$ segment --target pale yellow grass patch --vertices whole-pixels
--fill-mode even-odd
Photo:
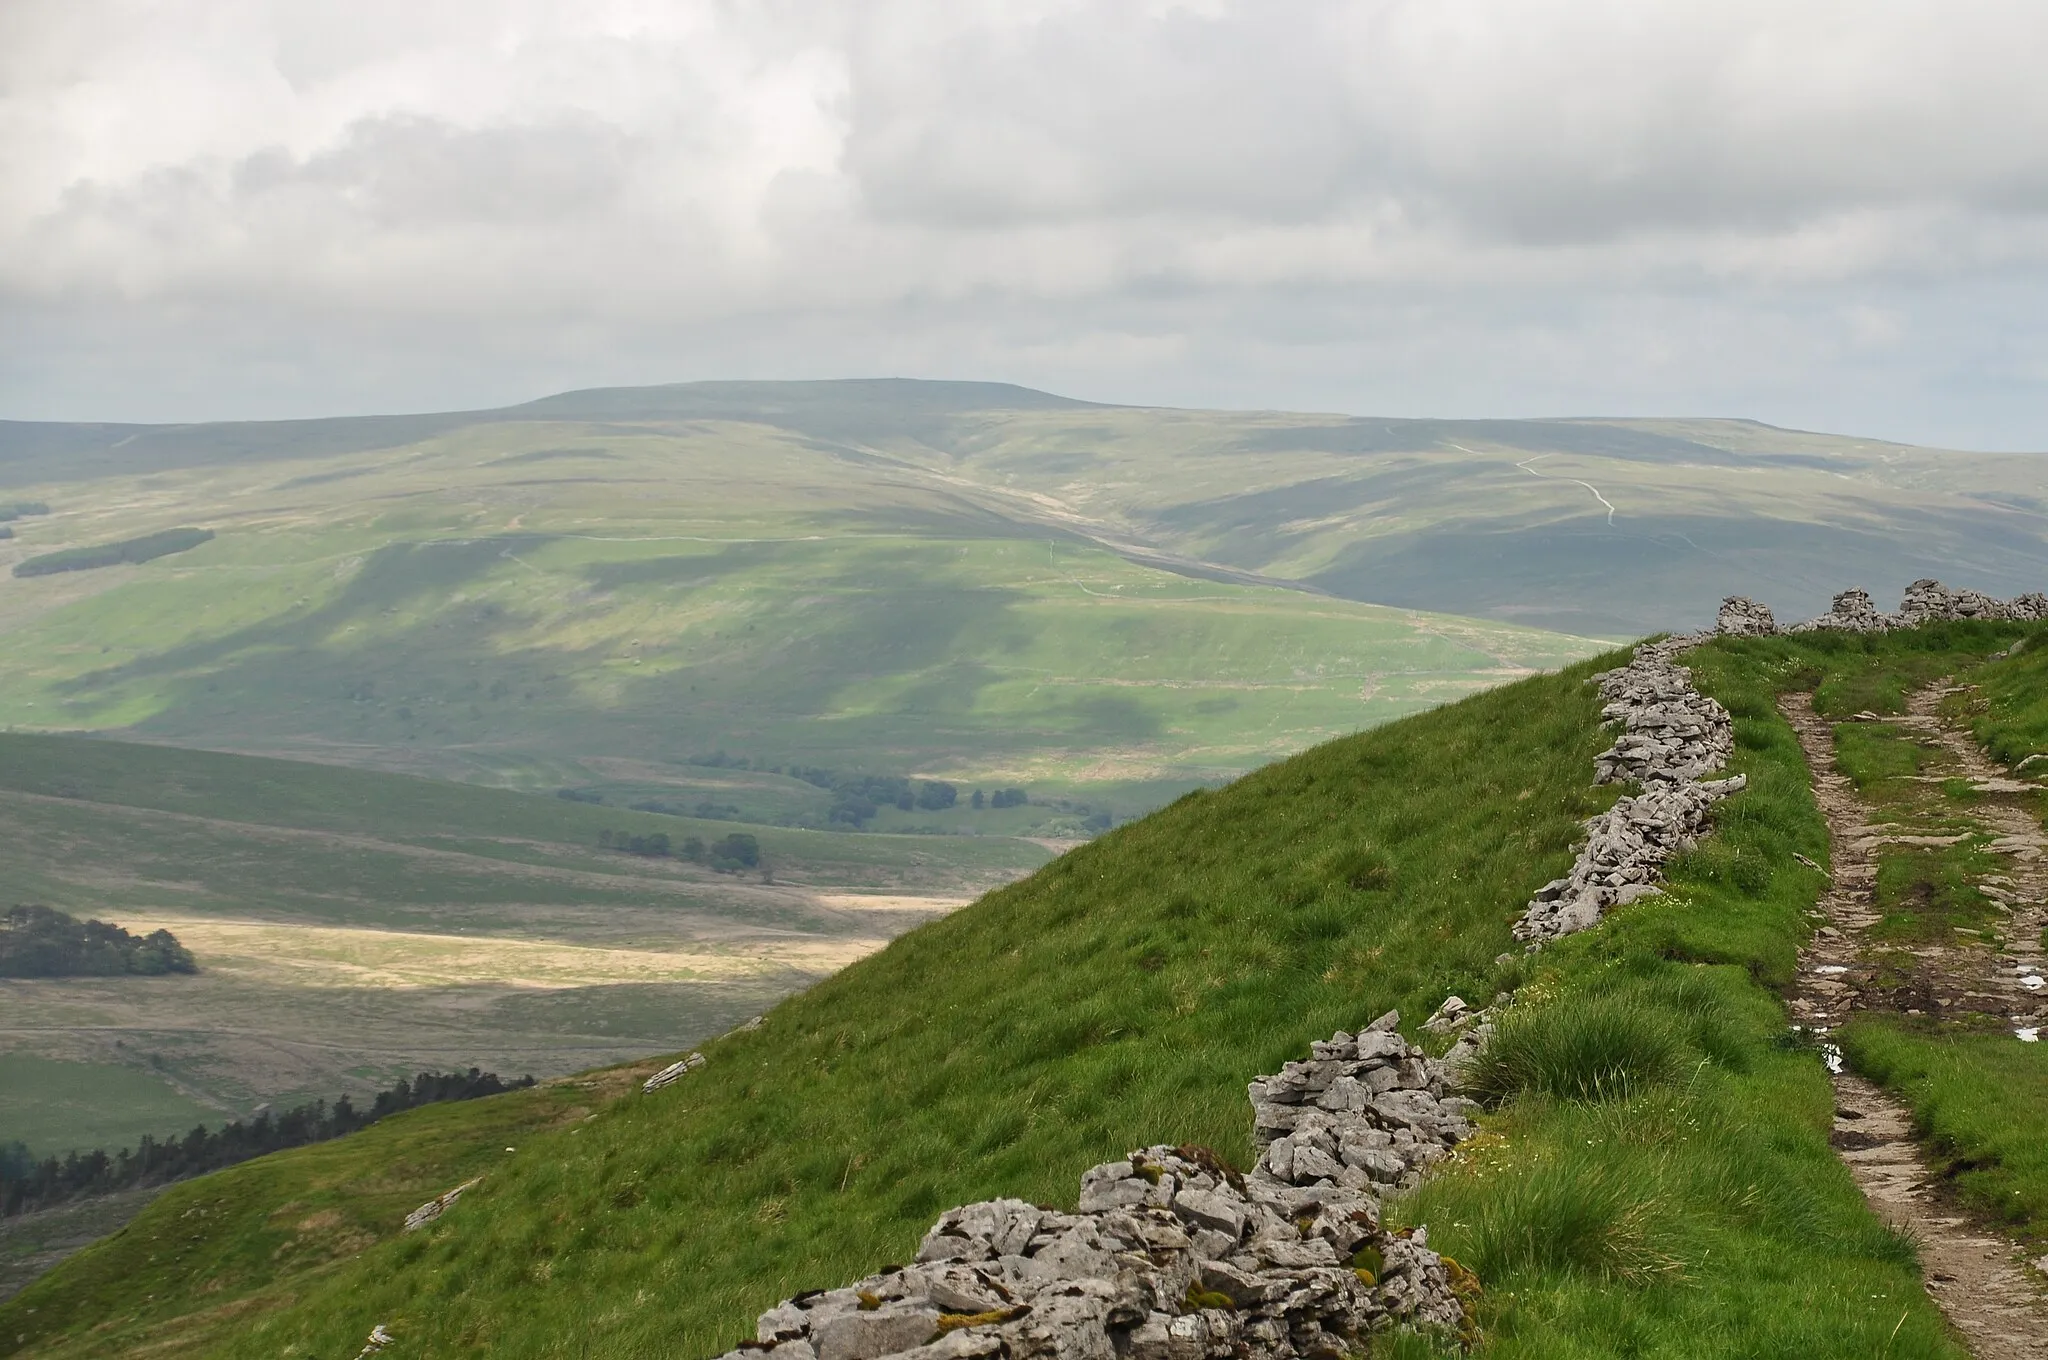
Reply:
[[[879,938],[827,939],[794,938],[750,941],[743,952],[702,949],[667,950],[601,947],[492,937],[469,937],[383,929],[280,924],[276,922],[151,914],[128,926],[138,932],[169,928],[196,956],[203,970],[217,975],[303,988],[411,990],[477,984],[543,989],[558,989],[624,983],[736,980],[786,968],[821,974],[838,969],[885,943]]]

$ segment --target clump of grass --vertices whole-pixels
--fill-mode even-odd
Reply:
[[[1546,1005],[1510,1010],[1465,1081],[1479,1097],[1499,1102],[1528,1092],[1569,1100],[1604,1100],[1677,1079],[1683,1071],[1688,1047],[1685,1034],[1666,1010],[1638,996],[1570,995]]]
[[[1464,1262],[1484,1280],[1529,1273],[1577,1272],[1600,1280],[1639,1286],[1682,1275],[1682,1262],[1654,1241],[1654,1229],[1667,1210],[1651,1185],[1608,1160],[1608,1154],[1598,1147],[1526,1169],[1522,1174],[1498,1181],[1492,1193],[1475,1206],[1461,1242]]]

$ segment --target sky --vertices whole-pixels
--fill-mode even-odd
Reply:
[[[0,5],[0,419],[199,420],[487,407],[575,387],[722,378],[905,376],[1003,380],[1108,402],[1442,416],[1719,415],[1958,447],[2048,450],[2048,4],[2022,0],[439,0],[5,0]]]

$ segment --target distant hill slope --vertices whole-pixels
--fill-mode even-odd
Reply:
[[[1104,409],[997,384],[719,384],[575,393],[496,413],[234,426],[0,429],[0,468],[31,469],[51,515],[21,520],[0,564],[190,524],[218,537],[174,559],[0,583],[0,726],[95,730],[537,787],[627,784],[677,806],[730,801],[693,755],[1013,787],[1120,817],[1326,738],[1584,654],[1594,643],[1533,628],[1373,606],[1105,535],[1055,507],[912,461],[988,420],[1091,417]],[[1047,816],[1033,834],[1074,835]],[[794,817],[802,786],[778,790]]]
[[[1005,384],[876,379],[817,382],[710,382],[572,392],[496,411],[178,426],[0,423],[0,488],[252,462],[331,459],[418,444],[484,425],[580,422],[579,442],[718,421],[776,429],[858,459],[881,454],[943,478],[939,485],[1001,519],[1068,529],[1154,563],[1259,574],[1359,600],[1529,623],[1572,633],[1617,636],[1709,616],[1713,590],[1774,594],[1787,613],[1821,612],[1826,591],[1853,577],[1884,597],[1919,575],[1966,577],[2005,594],[2038,586],[2048,567],[2048,457],[1962,453],[1780,429],[1740,420],[1447,420],[1168,410],[1089,404]],[[734,438],[728,456],[743,461],[749,440]]]
[[[1915,648],[1998,649],[2020,630],[1977,627],[1899,636],[1868,652],[1859,638],[1720,644],[1692,654],[1699,681],[1732,708],[1745,790],[1721,806],[1714,835],[1671,866],[1668,889],[1533,957],[1516,950],[1509,929],[1533,889],[1568,865],[1580,820],[1615,796],[1588,783],[1605,734],[1587,666],[1524,681],[1309,751],[1125,826],[781,1004],[760,1027],[704,1044],[707,1065],[650,1096],[624,1073],[390,1122],[339,1143],[274,1157],[181,1187],[114,1237],[0,1307],[0,1351],[39,1356],[346,1356],[380,1325],[411,1355],[710,1357],[750,1333],[756,1312],[781,1297],[906,1259],[938,1211],[997,1194],[1071,1207],[1081,1169],[1150,1142],[1199,1141],[1242,1164],[1250,1152],[1245,1080],[1397,1005],[1411,1034],[1447,991],[1481,999],[1512,986],[1529,1006],[1574,1004],[1598,1020],[1577,1060],[1616,1079],[1569,1099],[1529,1094],[1490,1116],[1469,1157],[1426,1191],[1433,1242],[1481,1272],[1490,1354],[1962,1359],[1919,1283],[1911,1246],[1873,1217],[1827,1143],[1833,1098],[1820,1054],[1789,1037],[1780,996],[1824,876],[1801,862],[1828,853],[1797,742],[1772,705],[1777,685],[1865,678]],[[482,1173],[483,1179],[429,1230],[400,1233],[405,1206]],[[1628,1067],[1639,1044],[1661,1056],[1661,1069]],[[1886,686],[1868,682],[1841,695],[1859,705]]]

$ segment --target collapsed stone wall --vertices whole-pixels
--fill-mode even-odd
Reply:
[[[1831,631],[1878,632],[1919,626],[1931,622],[1968,620],[2032,622],[2048,620],[2048,595],[2033,591],[2004,601],[1975,590],[1949,588],[1933,578],[1922,578],[1906,588],[1898,610],[1887,614],[1876,610],[1867,591],[1855,587],[1834,596],[1829,612],[1781,631],[1791,632]],[[1733,596],[1723,606],[1717,632],[1735,635],[1767,635],[1780,631],[1776,626],[1755,627],[1742,606],[1763,607]]]
[[[1379,1197],[1416,1183],[1424,1168],[1469,1134],[1478,1105],[1448,1092],[1444,1065],[1401,1038],[1392,1012],[1364,1028],[1312,1045],[1312,1056],[1249,1085],[1260,1157],[1251,1171],[1239,1174],[1202,1148],[1151,1146],[1085,1172],[1075,1213],[1005,1198],[951,1209],[927,1232],[913,1264],[885,1270],[844,1288],[800,1294],[761,1315],[755,1337],[726,1358],[764,1351],[775,1360],[965,1360],[1000,1356],[1010,1360],[1199,1360],[1256,1354],[1280,1360],[1356,1353],[1370,1334],[1397,1326],[1470,1330],[1463,1298],[1471,1277],[1429,1248],[1425,1229],[1391,1233],[1380,1224]]]
[[[1688,634],[1638,646],[1628,665],[1594,677],[1606,702],[1602,717],[1623,727],[1613,746],[1596,758],[1595,783],[1637,782],[1644,791],[1618,800],[1613,807],[1585,823],[1587,837],[1570,873],[1538,890],[1512,932],[1532,948],[1593,926],[1609,908],[1655,893],[1665,862],[1690,848],[1708,828],[1713,804],[1746,786],[1743,775],[1714,781],[1702,777],[1722,767],[1733,751],[1732,724],[1725,708],[1693,687],[1689,670],[1675,659],[1708,635]],[[1733,610],[1740,629],[1751,629],[1761,606]],[[1731,605],[1751,606],[1754,602],[1731,600]]]

